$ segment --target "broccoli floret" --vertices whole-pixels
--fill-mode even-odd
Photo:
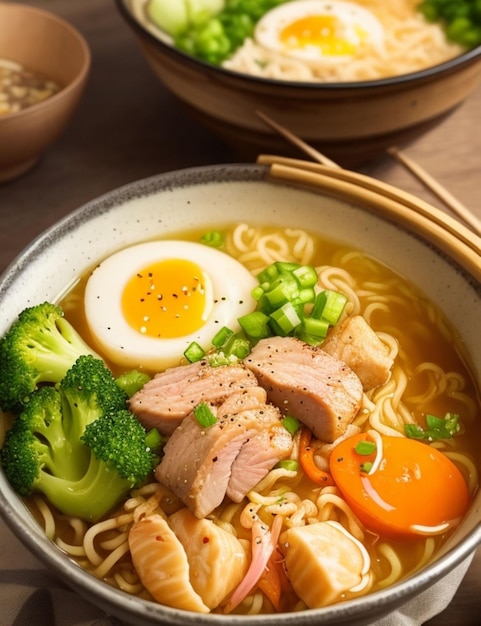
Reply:
[[[30,394],[21,413],[7,434],[0,458],[5,474],[15,490],[24,497],[40,491],[60,512],[90,521],[100,519],[135,487],[140,485],[148,479],[158,458],[147,442],[147,433],[135,416],[126,407],[126,395],[116,383],[115,378],[102,360],[91,356],[80,356],[58,385],[42,387]]]
[[[76,478],[75,465],[72,461],[73,450],[71,443],[65,437],[63,426],[60,395],[54,387],[43,387],[30,395],[23,411],[13,423],[12,427],[7,433],[5,442],[1,454],[1,460],[8,479],[16,491],[23,496],[28,496],[32,491],[32,487],[40,478],[41,471],[47,474],[59,474],[70,480]]]
[[[20,412],[28,395],[42,383],[58,383],[81,354],[96,355],[69,322],[65,319],[61,308],[48,302],[37,305],[23,310],[10,328],[0,341],[0,407],[5,411]]]
[[[128,396],[116,383],[115,379],[103,360],[89,355],[81,355],[67,372],[59,385],[62,401],[62,411],[64,416],[66,436],[72,440],[80,440],[85,430],[86,426],[103,415],[125,409]]]
[[[146,446],[146,430],[131,412],[126,409],[113,413],[107,414],[88,425],[82,437],[83,442],[92,450],[97,460],[100,471],[104,471],[103,465],[118,474],[120,479],[127,483],[127,489],[141,485],[152,468],[152,456]]]

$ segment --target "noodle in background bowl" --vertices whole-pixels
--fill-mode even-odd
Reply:
[[[252,160],[260,152],[286,153],[287,148],[284,142],[255,115],[260,110],[333,159],[349,167],[379,155],[386,147],[415,138],[438,123],[470,94],[481,81],[481,47],[477,48],[449,61],[410,74],[379,80],[345,83],[309,83],[281,81],[251,76],[217,67],[190,57],[163,41],[135,18],[132,9],[133,1],[138,7],[142,0],[115,0],[118,10],[132,31],[150,67],[170,91],[189,109],[191,114],[230,145],[243,160]]]
[[[296,228],[304,224],[308,230],[351,247],[365,251],[409,279],[437,304],[454,325],[470,354],[478,384],[481,370],[481,336],[479,332],[481,287],[480,239],[448,216],[411,196],[371,179],[346,171],[332,171],[322,166],[281,160],[276,165],[224,165],[196,168],[164,174],[130,184],[92,201],[58,223],[33,242],[6,270],[0,282],[1,334],[5,331],[23,308],[47,299],[56,301],[86,271],[102,258],[124,246],[155,237],[166,237],[171,233],[242,221]],[[479,491],[466,517],[431,563],[420,571],[385,589],[345,603],[299,613],[247,616],[189,613],[148,602],[113,589],[81,569],[49,541],[1,473],[0,478],[0,512],[16,536],[48,567],[80,594],[108,612],[128,623],[143,626],[158,624],[213,626],[247,625],[260,626],[315,626],[323,624],[370,625],[398,610],[411,617],[409,624],[420,624],[443,609],[453,596],[476,548],[481,544],[481,495]]]

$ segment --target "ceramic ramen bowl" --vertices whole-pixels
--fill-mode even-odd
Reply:
[[[104,257],[127,245],[192,229],[200,230],[224,223],[244,222],[297,228],[302,224],[332,240],[369,253],[403,276],[411,279],[450,319],[470,353],[477,382],[481,383],[481,336],[479,332],[481,297],[480,240],[452,218],[409,195],[371,179],[343,170],[332,170],[320,165],[280,160],[277,164],[221,165],[189,169],[164,174],[130,184],[90,202],[62,220],[33,242],[5,271],[0,282],[0,334],[4,333],[22,309],[45,300],[58,300],[79,277]],[[23,503],[0,472],[0,513],[20,541],[63,581],[98,606],[127,623],[142,626],[167,625],[228,626],[316,626],[324,624],[369,625],[401,608],[417,622],[441,610],[453,595],[481,539],[481,495],[479,491],[466,516],[436,557],[418,572],[385,589],[332,606],[295,613],[250,616],[201,614],[173,609],[128,595],[98,580],[83,570],[48,540]]]
[[[149,65],[165,86],[189,109],[192,114],[226,142],[245,160],[253,160],[260,152],[270,151],[274,154],[290,154],[284,142],[255,114],[261,111],[336,161],[349,167],[380,154],[388,146],[411,140],[439,122],[471,93],[481,80],[481,47],[445,63],[407,75],[373,81],[321,84],[288,82],[259,78],[213,66],[188,56],[161,40],[134,17],[130,0],[116,0],[117,7],[133,33]]]
[[[30,98],[33,104],[19,110],[3,111],[0,115],[0,182],[12,179],[25,172],[37,162],[40,156],[59,136],[69,123],[82,95],[90,70],[90,52],[84,37],[69,23],[49,12],[22,4],[1,2],[0,7],[0,60],[11,62],[41,79],[53,82],[58,90],[48,97]],[[28,88],[32,94],[46,92],[44,84],[20,82],[20,89]]]

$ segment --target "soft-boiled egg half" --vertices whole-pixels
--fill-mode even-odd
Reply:
[[[310,61],[322,59],[339,60],[351,58],[363,46],[381,47],[384,39],[384,30],[378,18],[370,11],[358,5],[340,0],[323,1],[319,0],[296,0],[279,6],[266,13],[257,24],[253,39],[264,48],[282,53],[290,57]]]
[[[250,294],[257,281],[243,265],[222,251],[199,243],[171,240],[142,243],[123,249],[107,258],[96,267],[87,281],[85,293],[85,312],[88,326],[99,349],[112,361],[121,366],[159,371],[180,364],[184,350],[194,341],[207,350],[212,347],[211,342],[217,331],[226,326],[235,331],[239,328],[237,318],[253,310],[257,304]]]

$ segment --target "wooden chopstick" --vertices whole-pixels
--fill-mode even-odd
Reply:
[[[298,147],[305,153],[309,155],[314,160],[324,165],[335,168],[342,169],[339,165],[315,149],[285,127],[276,122],[271,118],[261,111],[257,110],[256,113],[258,117],[279,134],[288,140],[289,142]]]
[[[407,168],[412,173],[449,208],[455,213],[479,235],[481,235],[481,220],[475,215],[443,186],[416,162],[402,152],[397,147],[393,146],[387,149],[388,153]]]
[[[479,235],[481,235],[481,220],[475,215],[436,180],[429,174],[418,164],[401,152],[397,147],[394,146],[387,149],[388,154],[396,159],[412,173],[433,193],[450,209],[468,225]],[[265,123],[291,143],[299,148],[314,160],[324,165],[338,169],[343,169],[339,165],[308,144],[299,137],[261,111],[257,110],[256,113]]]
[[[339,195],[344,199],[351,200],[356,204],[360,202],[369,207],[371,211],[378,212],[384,217],[392,217],[396,223],[406,226],[410,230],[424,235],[468,271],[473,276],[481,282],[481,265],[479,261],[481,253],[481,238],[458,220],[430,204],[403,191],[370,177],[342,168],[336,169],[316,162],[262,154],[257,157],[257,163],[269,166],[269,176],[274,179],[289,183],[294,183],[320,190],[324,193]]]

